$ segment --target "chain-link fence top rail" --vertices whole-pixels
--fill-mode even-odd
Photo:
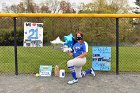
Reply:
[[[29,17],[27,18],[32,17],[32,18],[36,17],[40,17],[38,18],[45,17],[60,17],[65,18],[63,17],[68,17],[71,18],[69,17],[75,18],[73,17],[87,18],[87,17],[90,18],[140,18],[140,14],[82,14],[84,13],[80,14],[56,14],[42,13],[2,13],[1,12],[0,17],[13,17],[11,18],[16,17]]]
[[[61,52],[63,51],[54,50],[49,42],[55,39],[59,36],[63,41],[65,36],[71,33],[75,36],[76,31],[80,31],[84,33],[84,40],[88,42],[89,46],[89,54],[87,57],[87,64],[83,67],[83,71],[85,69],[91,68],[92,60],[92,46],[111,46],[112,48],[112,58],[111,62],[112,66],[112,71],[115,72],[116,66],[116,55],[115,57],[116,51],[115,47],[116,37],[116,19],[114,18],[120,18],[119,21],[119,32],[120,50],[119,55],[120,53],[120,60],[119,58],[120,66],[120,71],[140,71],[140,47],[139,49],[138,45],[140,42],[140,37],[139,39],[140,34],[139,27],[139,19],[140,15],[138,14],[0,14],[1,19],[0,24],[0,39],[0,54],[1,52],[0,59],[0,72],[3,73],[13,73],[15,68],[14,65],[15,65],[14,60],[14,32],[13,17],[16,17],[16,32],[17,46],[18,44],[17,50],[18,48],[17,56],[19,73],[34,73],[38,72],[40,64],[41,65],[54,65],[52,66],[59,65],[61,69],[62,68],[67,70],[66,63],[71,58],[66,55],[68,54]],[[31,48],[23,47],[24,31],[24,22],[44,23],[43,31],[43,47],[41,48]]]

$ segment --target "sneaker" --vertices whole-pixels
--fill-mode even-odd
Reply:
[[[84,70],[81,74],[83,78],[86,74],[86,73]]]
[[[78,82],[78,79],[75,80],[74,78],[73,80],[69,81],[68,82],[69,85],[71,85]]]
[[[93,68],[91,68],[91,74],[93,74],[94,78],[96,76],[95,71],[94,73]]]

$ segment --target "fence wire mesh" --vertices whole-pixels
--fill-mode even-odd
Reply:
[[[112,47],[111,68],[112,66],[111,72],[115,72],[116,66],[116,50],[115,46],[116,40],[116,19],[114,18],[60,18],[52,18],[54,17],[48,18],[27,18],[23,17],[21,18],[17,18],[16,20],[17,24],[16,29],[17,27],[17,33],[16,37],[17,41],[17,47],[18,67],[19,73],[37,73],[39,70],[39,66],[42,65],[53,65],[51,66],[59,65],[59,67],[68,70],[66,64],[69,59],[72,57],[68,57],[67,53],[64,53],[61,51],[53,49],[53,46],[49,42],[55,39],[59,36],[61,40],[65,41],[64,40],[64,36],[65,36],[71,33],[75,36],[76,31],[80,31],[84,33],[84,40],[88,42],[89,46],[89,53],[87,57],[87,62],[83,69],[84,70],[92,67],[92,47],[95,46],[110,46]],[[120,43],[119,52],[120,59],[119,60],[120,64],[119,65],[119,70],[123,72],[125,71],[134,72],[139,72],[140,70],[140,37],[140,32],[139,19],[129,18],[120,18],[119,21],[119,39]],[[0,73],[14,73],[15,69],[14,52],[14,39],[13,20],[12,18],[4,17],[3,16],[0,20],[0,69]],[[43,32],[43,47],[38,48],[32,47],[23,47],[24,33],[24,22],[44,23]]]
[[[0,17],[0,73],[14,73],[15,69],[13,68],[15,68],[14,59],[14,49],[13,44],[14,46],[14,42],[13,39],[14,41],[13,23],[13,19],[11,18],[6,17],[2,17],[1,19]]]
[[[125,19],[120,19],[120,35],[119,33],[120,46],[119,51],[120,49],[119,57],[120,55],[119,63],[120,61],[120,71],[125,72],[139,72],[140,70],[140,19],[136,18],[138,19],[134,18],[130,19],[124,18]]]

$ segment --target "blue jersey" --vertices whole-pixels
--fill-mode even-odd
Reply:
[[[78,42],[74,44],[72,50],[73,48],[73,57],[76,57],[84,53],[84,52],[88,52],[88,46],[87,42],[83,41],[85,42],[81,44]]]

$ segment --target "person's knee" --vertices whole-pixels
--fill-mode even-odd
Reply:
[[[73,61],[69,60],[67,63],[67,67],[73,66]]]

